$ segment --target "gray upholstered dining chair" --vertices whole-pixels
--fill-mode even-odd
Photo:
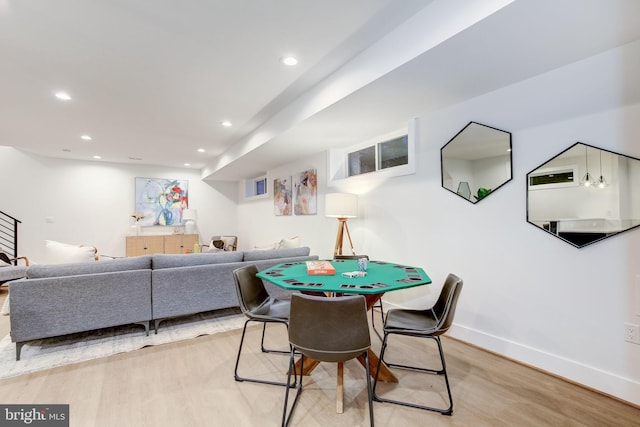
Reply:
[[[289,354],[288,350],[273,350],[265,348],[264,343],[266,326],[269,322],[288,326],[290,304],[289,300],[278,300],[269,295],[261,279],[256,276],[258,272],[256,265],[249,265],[234,270],[233,273],[240,309],[247,318],[245,322],[238,350],[234,372],[235,380],[241,382],[246,381],[266,384],[286,386],[288,383],[246,377],[242,377],[237,373],[246,332],[247,325],[251,322],[259,322],[263,324],[261,342],[261,351],[265,353],[276,353]]]
[[[292,294],[291,299],[291,309],[289,321],[289,341],[291,346],[289,370],[286,384],[291,384],[291,376],[295,371],[295,353],[301,353],[300,373],[304,371],[304,364],[305,356],[321,362],[345,362],[363,355],[366,361],[364,370],[366,378],[370,424],[374,425],[372,398],[372,386],[368,367],[369,363],[368,351],[371,345],[367,317],[366,299],[361,295],[355,295],[330,298],[301,294]],[[303,381],[301,375],[293,404],[288,412],[289,387],[286,387],[282,421],[283,426],[288,425],[298,402],[303,388]]]
[[[381,322],[382,324],[384,321],[384,310],[383,306],[382,299],[379,299],[371,308],[371,321],[373,329],[380,339],[383,339],[381,334],[376,327],[375,322],[375,317],[374,315],[377,310],[379,310]],[[365,258],[369,260],[369,255],[334,255],[334,260],[356,260],[361,258]]]
[[[378,371],[382,362],[391,367],[395,367],[444,376],[448,397],[448,407],[443,409],[383,397],[379,396],[376,391],[378,383],[377,373],[374,383],[373,392],[375,401],[391,403],[438,412],[445,415],[451,415],[453,411],[453,403],[440,336],[448,331],[452,324],[458,299],[462,289],[463,280],[454,274],[449,274],[445,281],[438,299],[432,307],[425,310],[395,309],[388,310],[383,327],[384,336],[378,364]],[[388,344],[389,336],[394,334],[412,337],[433,339],[437,344],[441,362],[441,369],[434,369],[391,363],[384,359]]]

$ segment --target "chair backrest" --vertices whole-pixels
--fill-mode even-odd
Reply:
[[[256,313],[260,307],[271,299],[261,279],[256,276],[258,272],[256,265],[248,265],[237,269],[232,272],[236,286],[236,290],[240,307],[244,314],[248,314],[249,312]]]
[[[289,320],[289,341],[299,351],[305,355],[319,361],[330,362],[344,362],[360,355],[371,346],[366,304],[364,296],[360,295],[345,296],[333,298],[301,294],[291,294],[291,308]]]
[[[454,274],[450,273],[447,277],[444,284],[438,299],[432,309],[438,320],[437,331],[434,335],[440,335],[446,332],[450,327],[453,322],[458,299],[462,289],[463,284],[463,280]]]

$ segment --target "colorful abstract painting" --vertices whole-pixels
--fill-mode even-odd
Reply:
[[[317,214],[317,173],[316,169],[311,169],[300,173],[294,177],[294,211],[296,215],[313,215]]]
[[[139,222],[143,226],[175,226],[183,224],[183,211],[188,208],[188,180],[145,178],[135,178],[135,212],[143,215]]]
[[[274,198],[274,214],[277,216],[292,215],[292,186],[291,177],[282,178],[274,179],[274,186],[273,190]]]

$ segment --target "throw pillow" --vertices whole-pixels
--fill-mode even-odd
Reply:
[[[274,243],[266,245],[258,246],[254,246],[254,250],[270,250],[277,249],[277,243],[274,242]]]
[[[288,248],[295,248],[300,247],[300,240],[298,236],[296,236],[289,239],[283,239],[279,242],[278,247],[279,249]]]
[[[213,248],[220,249],[220,250],[224,249],[224,242],[221,240],[217,240],[215,239],[210,241],[209,248]]]
[[[71,245],[54,241],[46,240],[45,256],[46,264],[59,264],[95,261],[96,251],[94,247],[88,246]]]

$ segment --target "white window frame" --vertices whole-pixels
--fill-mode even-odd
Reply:
[[[527,177],[527,185],[529,190],[541,190],[557,188],[578,187],[580,179],[578,173],[578,166],[574,164],[570,165],[544,168],[531,173]],[[570,170],[573,174],[574,178],[574,182],[554,183],[549,184],[531,185],[530,182],[531,177],[546,175],[553,173],[569,172]]]
[[[328,150],[328,166],[329,172],[327,177],[328,185],[364,179],[387,179],[393,177],[414,174],[415,171],[418,119],[414,118],[409,123],[407,129],[400,129],[364,142],[347,147]],[[389,141],[407,134],[407,146],[408,160],[407,164],[382,169],[378,169],[378,144]],[[376,170],[371,172],[350,176],[348,176],[348,154],[371,146],[376,146],[375,154],[376,158]]]
[[[245,196],[245,200],[252,200],[263,199],[269,197],[269,183],[268,178],[266,174],[253,178],[244,180]],[[257,194],[257,183],[264,180],[265,182],[265,194]]]

